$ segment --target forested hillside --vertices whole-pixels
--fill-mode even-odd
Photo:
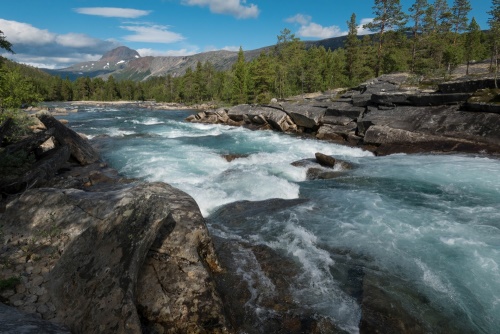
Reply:
[[[74,81],[57,77],[51,77],[33,68],[3,62],[1,106],[15,106],[40,100],[53,101],[94,100],[140,100],[153,99],[159,102],[197,103],[207,101],[228,104],[268,102],[273,97],[279,98],[340,87],[352,86],[380,74],[403,71],[414,73],[416,82],[424,77],[447,78],[458,65],[472,63],[479,60],[491,59],[490,71],[496,74],[498,66],[496,62],[500,35],[500,0],[492,0],[488,32],[481,29],[474,19],[467,19],[472,6],[469,0],[454,0],[451,7],[447,0],[416,0],[406,13],[398,0],[375,0],[373,8],[374,21],[364,26],[371,31],[371,35],[357,36],[358,23],[354,12],[347,22],[349,30],[342,47],[331,49],[301,41],[287,29],[281,31],[274,48],[268,48],[250,62],[245,60],[244,52],[241,48],[236,62],[229,71],[219,71],[209,62],[198,62],[195,68],[189,68],[183,76],[156,77],[144,82],[137,82],[130,80],[118,80],[111,76],[107,79],[82,77]],[[19,92],[9,87],[13,82],[20,85]]]

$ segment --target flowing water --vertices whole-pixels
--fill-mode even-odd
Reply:
[[[96,139],[104,159],[122,174],[151,181],[164,181],[186,191],[197,201],[203,214],[208,220],[211,233],[224,238],[243,239],[253,244],[264,245],[292,258],[302,270],[293,279],[294,299],[307,310],[331,318],[345,331],[357,333],[362,312],[362,299],[353,292],[352,278],[346,277],[345,271],[362,268],[359,276],[379,287],[395,304],[436,332],[442,332],[448,327],[464,333],[500,333],[500,161],[491,158],[457,155],[398,155],[378,157],[359,149],[267,131],[253,131],[236,127],[187,123],[182,120],[191,113],[186,111],[156,111],[126,108],[118,110],[88,107],[65,117],[73,129]],[[292,199],[303,198],[310,201],[267,215],[255,215],[246,225],[224,226],[210,220],[211,214],[225,204],[242,200],[258,201],[272,198]],[[314,152],[321,152],[352,163],[356,167],[336,179],[307,181],[305,168],[291,166],[291,162],[314,157]],[[242,266],[242,276],[251,279],[251,273]],[[224,156],[232,153],[238,157],[229,163]]]

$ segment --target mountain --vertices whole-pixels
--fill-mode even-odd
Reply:
[[[237,60],[238,52],[221,50],[201,53],[189,56],[181,56],[141,57],[138,52],[124,46],[122,46],[108,52],[102,56],[100,60],[80,63],[74,65],[67,68],[54,70],[48,69],[42,69],[50,74],[73,80],[83,76],[108,78],[111,75],[118,80],[128,79],[136,81],[146,80],[151,77],[164,76],[168,75],[177,76],[183,75],[189,67],[194,69],[198,62],[204,63],[208,61],[212,63],[217,70],[228,70]],[[327,49],[334,50],[343,46],[346,37],[342,36],[316,41],[305,41],[306,47],[319,46],[323,46]],[[271,49],[275,46],[269,46],[254,50],[245,51],[245,59],[249,61],[259,56],[260,53]]]

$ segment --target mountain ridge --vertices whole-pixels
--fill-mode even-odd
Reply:
[[[116,80],[124,80],[143,81],[153,77],[157,77],[170,75],[174,76],[182,76],[188,68],[195,69],[198,62],[204,63],[208,61],[214,65],[215,69],[220,71],[229,70],[233,64],[237,61],[238,51],[233,51],[221,50],[204,52],[187,56],[149,56],[141,57],[137,51],[124,46],[120,46],[107,52],[98,60],[78,63],[66,68],[60,69],[40,69],[50,74],[74,80],[80,77],[89,77],[93,78],[98,77],[105,79],[112,75]],[[315,41],[304,41],[306,48],[317,46],[322,46],[328,49],[334,50],[343,46],[346,36],[341,36]],[[273,49],[274,45],[252,50],[244,51],[246,61],[250,61],[260,55],[260,53]]]

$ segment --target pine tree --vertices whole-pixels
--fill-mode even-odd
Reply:
[[[420,36],[423,32],[423,18],[429,5],[427,0],[416,0],[415,2],[409,10],[412,13],[410,17],[414,23],[412,30],[413,39],[412,40],[412,49],[411,53],[412,57],[411,62],[411,71],[413,72],[415,71],[415,67],[417,56],[417,49],[419,45]]]
[[[466,75],[469,75],[469,68],[470,62],[476,58],[480,54],[481,42],[481,32],[480,27],[476,21],[473,17],[467,29],[466,40],[464,45],[465,55],[465,59],[467,63]]]
[[[453,31],[455,35],[454,38],[453,44],[456,44],[459,34],[460,33],[465,31],[468,27],[467,23],[468,21],[467,17],[472,8],[468,0],[455,0],[451,10],[452,13],[451,20],[450,20],[453,27]]]
[[[350,21],[347,22],[348,26],[348,34],[345,42],[346,58],[346,67],[347,75],[349,79],[350,83],[348,84],[353,85],[359,83],[359,77],[362,66],[360,56],[360,46],[361,42],[358,38],[356,18],[355,12],[351,16]]]
[[[425,38],[425,45],[421,48],[425,50],[426,54],[424,62],[424,68],[421,69],[422,72],[430,71],[442,70],[444,64],[449,64],[445,59],[445,54],[446,52],[449,59],[451,55],[451,49],[447,51],[450,40],[450,33],[451,25],[450,20],[452,15],[450,9],[446,0],[435,0],[434,4],[428,7],[425,13],[423,21],[423,31]]]
[[[377,56],[377,62],[375,70],[377,77],[380,73],[384,40],[384,34],[388,31],[392,30],[395,28],[403,28],[407,21],[406,13],[404,14],[399,0],[375,0],[373,10],[375,17],[371,23],[364,25],[364,27],[374,32],[378,33],[379,42]]]

